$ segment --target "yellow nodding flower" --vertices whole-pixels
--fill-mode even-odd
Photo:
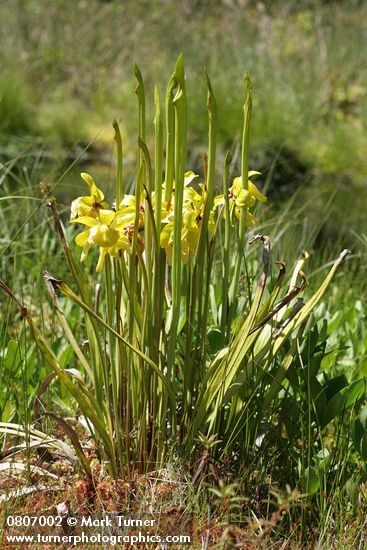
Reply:
[[[97,218],[90,216],[82,216],[73,220],[72,223],[81,223],[89,228],[76,236],[75,241],[77,245],[83,248],[81,257],[81,261],[84,261],[88,254],[90,248],[94,245],[99,247],[100,254],[96,269],[97,272],[103,271],[102,270],[106,254],[118,257],[120,250],[130,250],[130,240],[128,234],[124,232],[122,226],[118,229],[115,223],[116,212],[105,209],[99,209]]]
[[[203,216],[206,198],[206,190],[204,184],[198,184],[202,191],[201,194],[191,187],[188,187],[192,180],[197,177],[191,170],[185,174],[185,185],[183,193],[183,206],[181,236],[181,261],[185,264],[189,262],[190,256],[196,252],[200,233],[200,228]],[[171,207],[162,221],[164,225],[160,235],[160,246],[165,249],[168,263],[172,264],[173,240],[174,216],[174,208]],[[208,229],[210,233],[214,230],[215,225],[213,212],[210,213]]]
[[[71,223],[78,223],[85,225],[87,229],[78,234],[75,239],[76,244],[82,248],[81,261],[85,260],[91,247],[99,246],[99,259],[96,268],[97,273],[101,271],[107,254],[113,257],[119,257],[122,251],[131,252],[132,237],[135,229],[135,219],[136,197],[132,195],[125,195],[118,206],[117,211],[109,210],[102,191],[96,186],[92,177],[85,173],[81,175],[89,186],[90,196],[86,197],[80,197],[72,202],[71,215]],[[140,206],[138,231],[144,227],[144,205]],[[138,249],[141,253],[144,248],[143,240],[138,235]]]
[[[135,227],[137,199],[134,195],[124,195],[116,211],[108,209],[103,192],[98,188],[90,175],[85,173],[80,174],[89,187],[90,195],[78,198],[73,201],[71,207],[71,222],[83,224],[87,228],[75,237],[76,244],[82,248],[81,261],[85,260],[92,246],[97,246],[99,250],[99,258],[95,271],[101,272],[107,254],[113,257],[119,257],[123,251],[131,252],[131,245],[134,231],[138,231],[137,240],[138,252],[142,252],[144,248],[144,239],[140,233],[144,228],[144,196],[140,199],[138,227]],[[207,190],[205,184],[199,183],[196,189],[190,185],[194,179],[198,177],[193,171],[186,171],[184,179],[181,236],[181,262],[186,263],[190,262],[190,257],[196,253],[207,197]],[[231,221],[234,213],[238,219],[243,215],[248,225],[258,223],[250,211],[256,201],[265,202],[266,198],[249,179],[247,189],[243,187],[241,177],[236,177],[228,191]],[[173,199],[175,188],[173,185],[172,197],[167,201],[161,203],[161,217],[162,229],[160,235],[160,246],[165,249],[168,263],[172,263],[174,218],[175,214]],[[209,216],[208,223],[208,229],[209,235],[213,233],[215,226],[214,212],[217,207],[225,203],[224,195],[220,195],[214,198],[214,206]],[[151,196],[153,210],[156,210],[154,191]],[[249,178],[259,172],[249,172]]]
[[[256,224],[257,220],[249,210],[255,205],[256,201],[262,202],[266,202],[267,197],[258,190],[256,186],[252,183],[250,179],[248,181],[248,186],[246,190],[242,184],[242,176],[234,178],[232,186],[229,188],[228,192],[230,216],[231,224],[233,217],[233,211],[238,219],[240,219],[243,209],[247,224]],[[218,195],[214,200],[214,208],[224,204],[225,200],[224,195]],[[256,171],[250,171],[248,175],[249,178],[260,173]]]
[[[119,205],[116,213],[115,224],[118,228],[125,228],[128,226],[134,227],[135,223],[136,197],[133,195],[124,195]],[[137,229],[142,229],[144,226],[144,206],[142,202],[139,209],[139,228]]]
[[[191,170],[187,171],[186,171],[184,175],[184,187],[188,187],[188,185],[195,179],[198,177],[200,177]]]
[[[88,217],[97,218],[98,210],[101,209],[108,209],[108,204],[104,200],[104,195],[102,191],[97,187],[93,179],[89,174],[85,173],[81,173],[81,176],[87,184],[89,188],[90,194],[89,196],[85,196],[79,197],[71,202],[71,220],[77,217],[86,216]]]
[[[191,170],[185,172],[184,177],[184,193],[192,181],[198,177],[200,177]],[[176,181],[173,181],[172,194],[174,194],[176,185]],[[166,182],[163,182],[162,189],[164,190],[166,187]],[[168,204],[170,204],[172,199],[172,197],[171,197]]]

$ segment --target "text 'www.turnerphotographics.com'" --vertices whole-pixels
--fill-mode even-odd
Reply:
[[[156,520],[152,518],[134,518],[116,514],[106,515],[100,517],[84,516],[61,515],[51,516],[32,516],[26,515],[8,516],[6,520],[6,540],[10,543],[43,544],[71,544],[75,545],[82,544],[107,544],[114,545],[124,543],[132,546],[138,543],[169,545],[170,544],[191,544],[191,536],[181,533],[161,532]],[[51,528],[53,532],[48,532]]]

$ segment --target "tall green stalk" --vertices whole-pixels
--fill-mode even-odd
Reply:
[[[251,80],[247,74],[244,79],[244,88],[246,96],[245,102],[243,108],[244,117],[242,138],[241,159],[241,171],[242,185],[243,189],[247,190],[248,186],[249,156],[249,147],[250,123],[252,108],[252,91]],[[234,301],[238,292],[241,264],[244,253],[246,223],[246,219],[244,215],[242,215],[239,224],[239,230],[237,246],[237,251],[234,276],[230,288],[230,306],[233,308]]]

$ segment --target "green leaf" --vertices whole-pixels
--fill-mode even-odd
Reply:
[[[352,440],[355,447],[360,456],[367,462],[367,432],[364,426],[359,418],[354,422],[352,429]]]
[[[352,405],[359,399],[362,397],[365,391],[365,382],[363,378],[361,378],[351,383],[345,391],[346,399],[346,401],[345,406],[348,407]]]
[[[14,417],[16,412],[16,408],[14,403],[9,400],[7,400],[1,414],[1,422],[2,422],[6,423],[11,422]]]
[[[340,414],[342,414],[346,408],[352,405],[364,394],[365,388],[365,383],[363,378],[361,378],[346,387],[343,387],[338,393],[334,393],[327,403],[322,417],[321,426],[324,427],[332,420]],[[344,383],[344,375],[331,381],[328,387],[332,386],[333,392],[338,387]],[[330,384],[334,382],[334,384]]]
[[[7,348],[3,362],[6,369],[7,370],[15,372],[17,370],[22,359],[19,343],[14,340],[9,340]]]
[[[59,361],[60,365],[62,368],[66,368],[69,364],[73,357],[74,353],[74,351],[71,345],[69,343],[63,350],[59,357]]]
[[[345,387],[349,384],[345,375],[341,375],[332,379],[326,383],[325,387],[325,391],[327,399],[330,400],[333,396],[339,392]]]
[[[212,355],[216,354],[219,351],[221,347],[221,331],[217,328],[210,328],[207,335],[209,347],[209,353]]]
[[[324,413],[321,420],[321,427],[323,428],[337,416],[343,412],[345,408],[345,403],[346,399],[344,394],[338,393],[332,397],[327,403],[325,407]]]
[[[305,472],[305,477],[306,481],[305,490],[307,494],[311,496],[317,492],[320,487],[320,474],[318,470],[317,466],[310,466],[312,467],[306,469]]]

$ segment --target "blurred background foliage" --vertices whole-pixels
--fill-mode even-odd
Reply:
[[[270,200],[266,216],[271,218],[288,197],[292,197],[291,213],[293,226],[301,224],[300,230],[295,229],[293,239],[302,241],[305,221],[312,234],[312,246],[329,259],[330,251],[345,245],[357,253],[365,250],[367,194],[366,189],[367,165],[366,161],[367,69],[365,62],[365,46],[367,42],[367,2],[359,0],[341,1],[304,0],[299,1],[191,0],[176,2],[169,0],[53,0],[2,0],[0,7],[0,156],[4,164],[19,155],[27,170],[32,172],[32,181],[43,178],[51,185],[77,157],[76,166],[58,188],[58,199],[66,204],[84,188],[78,172],[88,169],[105,188],[114,183],[113,118],[118,118],[123,133],[125,176],[130,183],[135,165],[137,116],[133,62],[138,64],[145,78],[147,95],[148,145],[153,145],[153,87],[157,83],[162,96],[174,62],[180,52],[184,52],[189,100],[189,167],[202,174],[207,137],[206,90],[202,70],[206,67],[211,77],[219,108],[219,159],[223,159],[228,149],[234,153],[233,176],[239,173],[239,150],[243,98],[242,75],[250,72],[254,90],[254,105],[251,132],[251,168],[261,171]],[[20,191],[14,178],[7,188],[7,194]],[[217,168],[219,187],[222,168],[220,162]],[[92,141],[79,160],[78,155]]]
[[[327,176],[358,185],[366,181],[367,171],[366,161],[367,68],[365,62],[365,46],[367,42],[367,3],[362,1],[313,1],[187,0],[183,2],[140,0],[111,1],[91,0],[2,0],[0,8],[1,65],[0,96],[0,130],[2,151],[13,153],[19,142],[41,138],[52,152],[61,147],[70,150],[98,135],[91,152],[97,161],[103,162],[111,149],[113,116],[122,120],[128,155],[134,155],[136,144],[127,136],[134,136],[136,126],[133,63],[138,63],[146,80],[148,95],[152,96],[154,82],[161,83],[161,93],[179,51],[184,51],[188,78],[190,143],[192,157],[201,157],[206,132],[204,65],[211,76],[219,105],[219,138],[224,153],[239,136],[243,96],[241,75],[248,71],[253,80],[255,102],[252,129],[252,152],[257,167],[266,171],[277,157],[279,163],[272,182],[279,191],[288,192],[311,174]]]

